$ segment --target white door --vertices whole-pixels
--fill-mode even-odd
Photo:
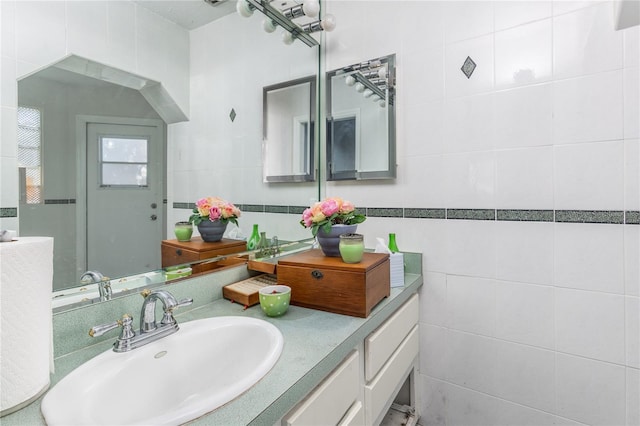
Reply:
[[[158,126],[87,123],[87,198],[86,237],[87,269],[98,271],[113,278],[161,268],[161,247],[163,216],[163,190],[162,183],[163,169],[161,130]]]

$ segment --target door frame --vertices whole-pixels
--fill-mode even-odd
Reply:
[[[87,187],[87,129],[89,124],[136,125],[155,127],[159,133],[162,146],[162,160],[163,170],[161,175],[159,191],[162,195],[162,202],[160,208],[162,212],[162,219],[161,228],[162,232],[161,239],[166,239],[167,200],[167,144],[164,120],[158,119],[105,116],[86,115],[77,115],[76,120],[76,269],[80,275],[87,269],[87,237],[86,233],[87,229]]]

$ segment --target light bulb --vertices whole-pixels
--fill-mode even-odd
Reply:
[[[284,31],[282,34],[282,39],[283,43],[287,45],[291,45],[293,43],[294,39],[292,35],[292,34],[287,31]]]
[[[276,30],[277,26],[277,24],[273,20],[269,18],[265,18],[262,22],[263,27],[264,31],[268,33],[272,33]]]
[[[355,90],[360,93],[362,93],[365,89],[365,85],[359,82],[355,84]]]
[[[236,9],[238,14],[246,18],[252,16],[254,10],[249,3],[245,0],[238,0],[236,4]]]
[[[375,102],[378,102],[381,98],[377,95],[373,95],[371,99]]]
[[[320,25],[322,29],[328,32],[332,31],[336,28],[335,18],[332,14],[327,14],[321,22]]]
[[[350,75],[345,78],[345,82],[347,86],[352,86],[354,85],[356,81],[354,77],[351,75]]]
[[[306,16],[311,17],[315,17],[319,14],[320,6],[318,0],[304,0],[303,5],[303,11]]]
[[[386,67],[381,67],[378,71],[378,77],[382,79],[384,79],[386,76]]]
[[[373,91],[370,89],[365,89],[363,93],[363,96],[366,98],[368,98],[372,96],[373,95]]]
[[[386,101],[382,100],[379,102],[379,106],[383,108],[386,107]]]

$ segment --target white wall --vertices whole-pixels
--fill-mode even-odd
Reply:
[[[0,208],[14,208],[18,206],[18,194],[16,128],[17,80],[67,56],[73,54],[141,76],[161,82],[183,112],[189,114],[189,32],[130,1],[18,1],[2,0],[0,4],[1,37],[0,76],[0,185],[2,189],[0,196]],[[5,217],[4,213],[0,215],[0,228],[5,229],[18,229],[18,220],[14,217]]]
[[[327,35],[327,70],[395,52],[398,60],[398,179],[394,182],[327,184],[327,196],[340,196],[366,207],[586,210],[640,210],[639,89],[640,27],[614,32],[611,2],[369,1],[329,1],[328,11],[337,17],[337,29]],[[640,225],[433,219],[370,218],[358,228],[372,247],[374,237],[396,232],[400,250],[424,252],[425,285],[421,293],[421,374],[423,424],[471,425],[638,424],[639,379]],[[459,69],[468,55],[478,64],[470,80]]]

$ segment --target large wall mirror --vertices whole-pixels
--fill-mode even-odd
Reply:
[[[284,45],[278,34],[270,35],[263,32],[259,13],[246,20],[231,10],[227,14],[191,32],[191,109],[189,117],[174,116],[168,121],[164,93],[144,93],[162,85],[163,81],[145,82],[138,76],[123,70],[99,66],[100,55],[89,60],[73,56],[70,62],[58,63],[20,80],[18,86],[19,105],[40,111],[43,149],[34,164],[41,162],[44,190],[40,202],[29,205],[25,202],[19,206],[20,236],[41,235],[55,237],[54,290],[74,290],[85,286],[79,281],[84,271],[93,268],[84,262],[95,248],[102,250],[97,257],[106,261],[125,254],[125,249],[141,253],[154,253],[153,258],[127,262],[126,269],[99,271],[112,279],[142,276],[140,285],[154,284],[155,272],[161,267],[160,240],[173,237],[173,223],[190,217],[190,208],[185,205],[205,196],[221,196],[241,206],[243,213],[240,223],[246,237],[254,223],[282,241],[301,240],[310,236],[289,213],[318,197],[318,183],[312,181],[290,184],[271,185],[262,180],[262,113],[264,87],[309,76],[318,78],[319,50],[297,42],[290,46]],[[140,238],[130,238],[127,242],[115,241],[113,231],[132,216],[117,217],[113,213],[129,202],[118,195],[114,198],[95,197],[89,207],[99,207],[101,220],[87,209],[87,195],[79,195],[77,183],[88,166],[87,155],[101,160],[106,169],[123,162],[135,180],[156,177],[155,199],[133,209],[154,229],[143,233],[150,236],[149,245],[142,248]],[[149,142],[146,135],[137,134],[126,138],[119,130],[95,128],[93,134],[107,146],[127,144],[122,150],[81,153],[78,134],[90,132],[77,129],[80,116],[136,120],[145,125],[152,122],[159,131],[157,142]],[[301,128],[307,126],[308,131],[297,136],[309,142],[308,152],[297,153],[312,158],[314,135],[319,130],[312,123],[318,108],[314,105],[306,121],[300,117]],[[127,84],[109,83],[84,73],[69,71],[77,64],[92,72],[120,76]],[[116,181],[101,186],[121,186],[119,190],[128,192],[149,186],[150,180],[133,185],[117,181],[123,173],[115,173]],[[26,115],[21,127],[28,132],[37,127],[39,122]],[[34,192],[31,178],[24,170],[23,193]],[[95,238],[88,237],[87,227],[98,231]],[[162,108],[153,105],[152,99],[160,99]],[[140,147],[146,147],[147,157],[141,155]],[[315,166],[309,166],[305,172],[313,174]],[[150,165],[157,167],[152,177]]]
[[[316,75],[265,87],[263,91],[263,170],[264,182],[298,182],[315,180],[315,140],[316,88]]]
[[[396,177],[395,103],[395,53],[333,70],[327,73],[326,121],[327,180],[333,181],[342,180],[391,179]]]

